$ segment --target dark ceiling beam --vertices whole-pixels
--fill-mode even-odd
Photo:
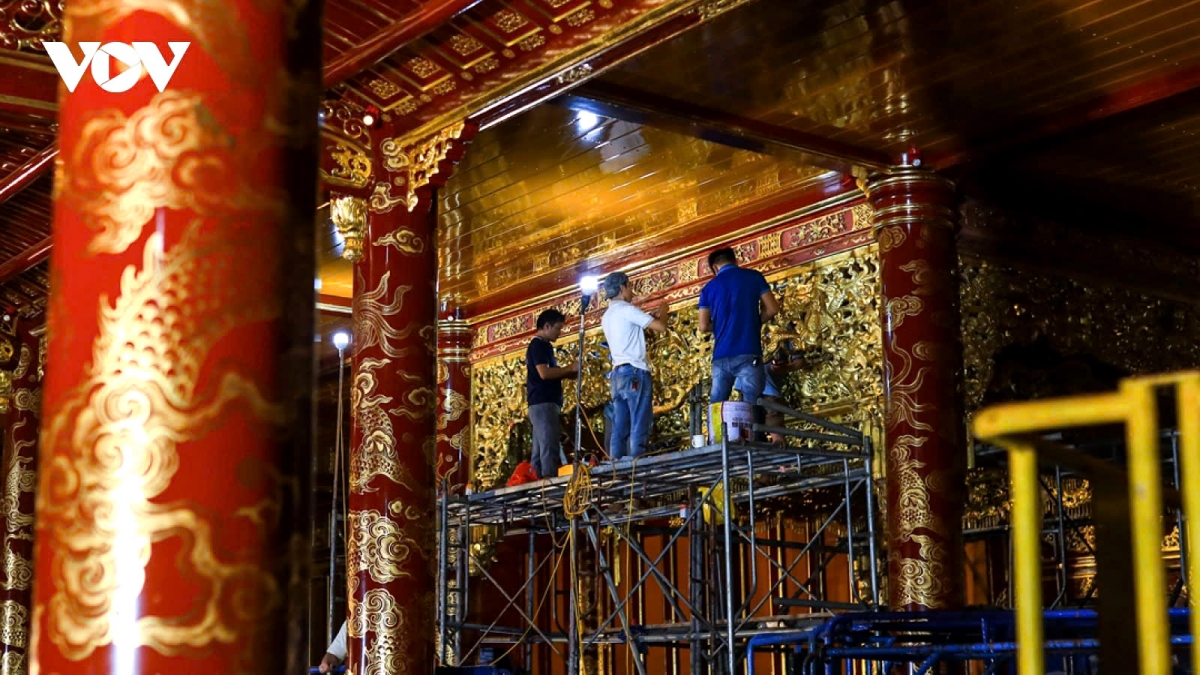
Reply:
[[[0,265],[0,284],[3,284],[18,276],[49,257],[51,249],[51,237],[47,237],[38,242]]]
[[[325,66],[323,78],[325,88],[332,87],[349,79],[384,59],[411,41],[421,38],[477,4],[483,0],[430,0],[422,4],[419,9],[371,36],[357,46],[342,53]]]
[[[1160,76],[1141,81],[1124,88],[1026,122],[995,135],[989,140],[974,144],[967,150],[953,152],[945,155],[933,155],[926,158],[932,166],[942,170],[970,163],[994,162],[1007,157],[1018,155],[1048,143],[1058,143],[1085,133],[1098,133],[1104,126],[1123,122],[1128,115],[1152,114],[1157,110],[1178,105],[1181,100],[1193,100],[1200,91],[1200,66],[1192,66]]]
[[[34,181],[53,165],[57,152],[57,145],[53,144],[37,153],[0,180],[0,204],[2,204]]]
[[[692,104],[654,93],[600,81],[593,80],[578,87],[557,101],[570,109],[590,112],[602,116],[675,132],[692,137],[741,149],[767,154],[783,154],[794,158],[798,152],[812,165],[847,174],[886,167],[891,163],[885,153],[733,114]]]

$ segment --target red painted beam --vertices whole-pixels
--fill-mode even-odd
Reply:
[[[7,175],[0,183],[0,205],[30,184],[52,166],[57,155],[57,145],[55,144],[41,150],[23,164]]]
[[[23,273],[35,265],[47,259],[51,251],[51,237],[48,236],[16,256],[0,264],[0,285]]]
[[[428,34],[459,14],[478,4],[482,0],[432,0],[422,4],[421,8],[368,38],[359,45],[341,54],[325,66],[324,73],[324,84],[328,89],[354,76],[377,63],[408,43]]]
[[[59,78],[56,70],[47,58],[9,50],[0,50],[0,109],[23,116],[38,116],[52,121],[57,112],[57,89]]]

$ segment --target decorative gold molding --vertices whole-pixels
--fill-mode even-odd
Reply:
[[[11,405],[13,388],[12,374],[8,371],[0,370],[0,414],[5,414],[9,412]]]
[[[344,240],[343,257],[352,262],[359,260],[363,257],[363,242],[366,230],[367,202],[362,198],[347,196],[339,196],[331,199],[330,206],[331,220]]]
[[[366,188],[372,175],[372,164],[369,153],[360,146],[331,135],[323,130],[322,135],[327,142],[324,148],[334,165],[330,170],[321,169],[322,179],[328,184],[345,187]]]
[[[397,181],[397,185],[405,188],[403,202],[410,212],[416,207],[419,200],[417,193],[419,189],[429,184],[438,173],[440,163],[445,160],[449,153],[452,145],[460,139],[465,126],[463,120],[451,125],[411,146],[406,146],[401,138],[393,138],[385,139],[380,146],[383,168],[389,172],[402,174],[403,182]]]

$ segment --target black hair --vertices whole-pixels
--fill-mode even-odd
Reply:
[[[566,322],[566,318],[563,313],[555,309],[547,309],[539,314],[536,320],[536,329],[540,331],[544,328],[556,324]]]
[[[719,265],[726,263],[737,264],[736,254],[732,248],[727,247],[716,250],[709,255],[708,262],[710,268],[714,268]]]

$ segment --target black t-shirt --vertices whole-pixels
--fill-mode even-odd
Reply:
[[[558,367],[553,346],[550,342],[539,337],[535,337],[531,342],[527,350],[526,358],[527,370],[527,381],[526,388],[528,405],[535,405],[549,403],[554,403],[561,406],[563,402],[562,383],[561,379],[545,380],[541,378],[537,370],[539,364],[554,368]]]

